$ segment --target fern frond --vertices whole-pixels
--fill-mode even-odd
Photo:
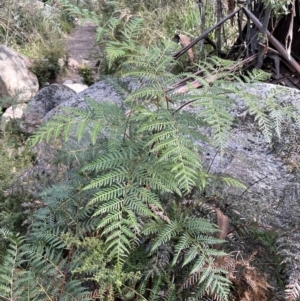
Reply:
[[[99,188],[100,187],[108,185],[111,186],[113,183],[118,182],[122,182],[125,180],[127,173],[128,175],[128,170],[125,168],[121,166],[122,167],[116,168],[114,170],[92,180],[89,185],[86,186],[85,189]]]
[[[127,160],[129,160],[129,157],[127,152],[119,151],[115,152],[112,152],[108,154],[102,155],[102,156],[91,163],[88,164],[82,168],[82,171],[98,171],[113,168],[118,167],[122,165],[126,165],[128,164]]]
[[[248,188],[242,183],[236,179],[229,177],[224,177],[224,176],[219,179],[224,182],[226,185],[239,188],[244,189]]]
[[[27,263],[27,259],[28,251],[26,245],[25,238],[5,231],[1,231],[1,233],[8,242],[8,246],[6,250],[6,254],[2,258],[0,266],[1,271],[0,276],[0,295],[7,300],[16,300],[20,298],[20,297],[29,293],[31,299],[37,292],[33,281],[32,281],[30,272],[24,269]],[[27,282],[30,280],[29,284]]]
[[[126,50],[118,47],[120,44],[117,42],[110,42],[110,44],[106,47],[105,51],[106,49],[108,60],[108,67],[111,68],[113,63],[118,59],[124,57],[126,53]]]
[[[266,141],[269,143],[271,143],[272,135],[272,127],[271,122],[267,115],[267,114],[262,111],[256,106],[257,107],[250,107],[249,109],[249,113],[255,115],[255,119],[258,123],[258,125],[260,128],[261,129]]]
[[[243,76],[242,75],[243,80],[247,83],[251,83],[259,81],[263,81],[261,82],[267,81],[270,77],[270,73],[268,73],[260,69],[253,69],[252,71],[247,73],[247,75]]]
[[[140,35],[141,29],[143,25],[144,21],[142,18],[134,18],[136,19],[131,19],[126,25],[123,31],[122,32],[125,38],[130,40],[131,39],[135,39]]]
[[[232,125],[233,119],[232,115],[228,111],[226,106],[228,106],[228,99],[220,94],[216,94],[212,95],[211,92],[208,94],[204,94],[200,93],[199,98],[195,103],[201,108],[201,111],[197,114],[197,118],[204,120],[213,131],[213,144],[220,149],[221,154],[223,154],[228,141]]]

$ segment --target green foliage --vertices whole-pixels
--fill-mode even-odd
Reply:
[[[275,1],[277,0],[265,0],[263,1],[266,6],[272,8],[270,9],[274,10],[275,14],[280,15],[284,14],[288,14],[290,12],[289,9],[289,5],[291,5],[293,1],[291,0]]]
[[[87,66],[82,65],[84,66],[79,66],[78,71],[79,75],[83,78],[83,83],[87,85],[88,86],[92,86],[90,85],[94,84],[94,78],[93,71]]]
[[[24,238],[17,236],[13,235],[7,231],[1,231],[1,241],[7,240],[8,246],[7,246],[5,255],[1,257],[1,262],[0,269],[1,267],[0,284],[0,295],[1,299],[8,300],[19,300],[22,296],[27,295],[28,290],[26,289],[31,289],[30,284],[27,287],[26,283],[30,276],[28,272],[20,267],[25,263],[24,257],[26,254],[26,250],[24,247]]]
[[[251,230],[251,233],[255,239],[256,239],[260,242],[265,245],[265,247],[271,252],[277,253],[277,249],[275,246],[276,241],[278,238],[278,234],[276,231],[272,230],[262,230],[258,228],[253,227]]]
[[[54,243],[58,240],[49,235],[45,237],[37,243],[32,236],[29,238],[21,237],[1,229],[1,241],[8,244],[5,254],[1,257],[0,294],[1,299],[8,300],[54,300],[58,299],[67,301],[70,300],[90,300],[87,296],[86,290],[81,286],[81,282],[71,279],[67,279],[66,259],[63,258],[61,248],[62,244],[58,245]],[[48,247],[44,244],[48,242]]]
[[[54,80],[61,71],[62,71],[60,66],[59,65],[58,61],[60,58],[64,58],[66,56],[66,52],[63,43],[58,43],[60,44],[50,45],[44,49],[43,59],[35,61],[31,67],[30,66],[30,70],[37,76],[39,82],[40,88],[44,87],[47,82],[50,82]]]
[[[250,115],[254,116],[254,119],[257,123],[267,143],[271,144],[275,135],[279,139],[281,139],[281,135],[283,128],[286,124],[295,120],[298,128],[300,124],[298,122],[299,110],[291,103],[286,103],[282,101],[281,96],[284,96],[280,86],[278,86],[271,90],[266,96],[262,96],[262,97],[259,103],[250,95],[252,94],[242,93],[244,97]]]
[[[38,1],[25,1],[21,2],[17,1],[2,1],[1,5],[0,20],[0,41],[7,46],[12,48],[34,59],[41,58],[43,55],[44,50],[47,46],[61,43],[61,39],[65,32],[69,33],[74,26],[72,19],[66,19],[65,13],[50,4],[46,6],[41,5],[42,3]]]
[[[138,52],[138,51],[135,47],[139,47],[135,41],[140,37],[141,33],[141,29],[143,25],[143,19],[139,18],[131,20],[124,24],[123,24],[119,18],[111,17],[103,27],[98,26],[97,32],[96,39],[99,44],[104,48],[105,53],[103,61],[105,71],[110,73],[117,71],[124,58]]]
[[[31,143],[62,137],[64,141],[71,135],[75,135],[79,145],[75,156],[80,158],[80,147],[85,153],[88,143],[99,147],[90,160],[85,155],[81,174],[90,179],[80,191],[84,194],[93,196],[79,198],[85,205],[92,227],[89,231],[99,231],[99,238],[103,245],[96,253],[84,253],[84,267],[77,271],[85,273],[89,270],[92,275],[91,279],[99,283],[99,290],[103,289],[97,271],[91,271],[89,260],[94,256],[104,257],[100,252],[109,252],[109,260],[113,278],[105,277],[116,290],[128,287],[147,296],[148,292],[143,292],[143,287],[152,279],[151,289],[161,288],[172,280],[167,271],[176,265],[177,269],[182,266],[186,270],[184,274],[187,278],[203,269],[205,277],[199,280],[198,294],[208,290],[225,300],[230,285],[225,276],[226,272],[213,266],[214,258],[226,255],[221,251],[216,250],[213,246],[222,242],[214,236],[218,229],[207,221],[194,217],[181,215],[172,220],[167,212],[166,200],[170,198],[188,196],[194,189],[203,190],[209,175],[203,170],[199,155],[201,148],[192,141],[207,141],[199,132],[200,127],[210,126],[209,120],[190,112],[178,109],[177,104],[194,99],[195,95],[172,95],[164,90],[176,80],[175,75],[170,72],[175,63],[170,55],[175,44],[166,43],[162,45],[149,47],[137,46],[132,38],[128,43],[109,43],[107,49],[109,61],[114,64],[121,56],[124,62],[121,66],[123,75],[135,79],[141,88],[122,94],[127,96],[123,107],[109,102],[98,104],[86,99],[88,107],[84,109],[67,110],[63,115],[58,115],[31,138]],[[133,272],[137,279],[129,285],[130,279],[124,277],[124,267],[128,271],[128,257],[147,237],[151,241],[157,232],[157,237],[151,248],[152,252],[166,245],[175,250],[170,252],[170,260],[164,262],[164,268],[156,267],[164,276],[160,278],[157,273],[150,273],[144,269]],[[74,193],[70,193],[75,187],[69,185],[57,188],[59,192],[55,193],[52,188],[50,195],[51,203],[55,208],[52,212],[49,202],[46,208],[37,212],[40,221],[50,225],[69,232],[73,222],[63,222],[64,215],[57,214],[61,209],[70,211],[72,207],[59,198],[73,198]],[[141,23],[140,19],[128,23],[123,34],[135,36]],[[223,94],[228,91],[216,86],[214,93]],[[145,273],[138,288],[136,285],[140,272]],[[213,94],[207,85],[206,93],[203,98]],[[183,281],[183,275],[177,274],[175,281]],[[120,56],[115,53],[116,48],[124,51]],[[121,294],[127,294],[124,289]],[[204,100],[201,105],[206,106]]]
[[[32,145],[44,141],[60,140],[64,145],[61,151],[61,158],[67,158],[72,170],[66,174],[66,181],[49,188],[40,196],[42,201],[31,216],[30,234],[24,243],[28,246],[28,265],[26,270],[41,287],[46,294],[68,300],[66,296],[84,295],[84,284],[90,288],[89,293],[112,300],[117,297],[127,300],[162,300],[161,291],[167,300],[213,297],[219,300],[228,300],[230,285],[222,260],[226,255],[220,248],[223,240],[218,239],[219,229],[208,221],[198,216],[196,211],[182,212],[181,200],[191,199],[195,191],[203,192],[208,183],[217,177],[204,170],[201,160],[202,147],[208,143],[224,152],[234,123],[231,111],[235,101],[230,97],[232,93],[239,93],[242,83],[236,85],[231,81],[238,78],[230,70],[230,62],[215,59],[200,66],[203,73],[201,77],[190,74],[175,75],[171,72],[176,64],[172,56],[175,44],[166,42],[148,46],[139,45],[136,40],[142,25],[142,19],[133,19],[127,23],[121,33],[129,41],[123,42],[116,40],[107,42],[106,50],[109,66],[117,69],[123,78],[109,81],[124,98],[123,103],[86,101],[86,107],[64,110],[37,131],[29,140]],[[287,109],[283,117],[278,114],[280,103],[267,101],[267,110],[264,102],[248,95],[249,112],[255,116],[262,131],[268,139],[275,132],[280,133],[282,121],[293,117],[292,109]],[[201,89],[192,89],[187,93],[177,93],[171,86],[183,77],[190,77],[202,85]],[[221,176],[222,182],[242,188],[241,182]],[[243,79],[250,81],[259,77],[262,73],[254,72]],[[129,78],[134,86],[132,90],[125,86]],[[45,282],[51,276],[56,280]],[[140,257],[143,265],[136,264]],[[57,286],[57,281],[62,282],[62,286]]]
[[[159,247],[166,244],[171,240],[175,241],[172,266],[177,265],[179,261],[183,267],[189,266],[189,277],[193,277],[198,286],[203,288],[196,293],[200,295],[206,290],[210,290],[212,295],[217,295],[221,300],[226,300],[229,292],[228,284],[230,283],[223,275],[227,273],[225,270],[215,268],[213,264],[214,262],[213,257],[221,257],[227,254],[209,246],[220,244],[224,241],[210,236],[220,230],[205,219],[181,215],[178,219],[174,219],[167,224],[160,221],[151,222],[145,225],[143,233],[147,235],[154,235],[154,240],[150,252],[158,251]]]
[[[0,227],[6,228],[12,231],[26,231],[21,225],[24,220],[23,209],[21,204],[28,199],[28,196],[23,195],[20,191],[16,192],[10,189],[12,184],[16,181],[18,176],[21,171],[31,166],[32,162],[32,155],[30,150],[25,147],[26,136],[19,132],[18,125],[13,121],[7,123],[6,128],[1,132],[0,130],[0,158],[1,162],[0,167]]]

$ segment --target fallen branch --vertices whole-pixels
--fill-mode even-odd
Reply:
[[[237,13],[242,9],[240,8],[239,8],[234,11],[221,20],[216,24],[212,27],[208,29],[204,32],[197,38],[188,45],[173,55],[174,59],[177,59],[191,48],[195,45],[201,40],[205,38],[209,33],[217,28],[225,22],[230,19]]]
[[[300,75],[300,66],[294,58],[290,55],[289,54],[281,43],[267,30],[266,32],[268,40],[269,40],[279,53],[293,69],[295,69],[298,74]],[[246,13],[248,17],[252,20],[256,27],[261,31],[263,30],[263,26],[261,22],[256,18],[254,14],[250,11],[247,8],[243,7],[244,12]]]
[[[190,88],[188,87],[191,86],[194,88],[198,88],[202,86],[203,85],[199,81],[195,80],[189,83],[189,86],[186,85],[183,86],[177,89],[176,88],[187,81],[192,79],[192,77],[188,77],[180,81],[171,86],[166,92],[176,89],[176,93],[184,93],[188,92]],[[231,66],[224,71],[232,72],[240,68],[240,66],[250,62],[254,60],[257,56],[257,54],[255,54],[250,57],[246,58],[246,59]],[[219,77],[218,71],[216,71],[209,76],[204,78],[207,83],[211,83],[217,80]],[[202,70],[198,71],[193,75],[195,76],[199,75],[202,71],[200,71]]]

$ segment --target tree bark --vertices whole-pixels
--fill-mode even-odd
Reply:
[[[201,26],[201,35],[205,30],[205,20],[206,22],[205,13],[205,7],[202,0],[198,0],[198,5],[200,18]],[[202,41],[201,39],[199,42],[199,49],[200,57],[204,56],[203,55],[203,53],[204,47],[203,49],[204,43],[203,39]]]
[[[219,53],[221,50],[221,46],[222,42],[221,37],[221,31],[222,27],[220,26],[219,26],[216,31],[217,31],[217,40],[216,44],[217,52]],[[217,23],[219,23],[222,17],[222,0],[217,0]]]

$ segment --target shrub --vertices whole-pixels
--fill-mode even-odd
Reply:
[[[53,82],[56,78],[59,73],[63,71],[60,66],[58,60],[66,56],[66,53],[65,48],[63,44],[56,44],[48,46],[44,50],[44,58],[40,60],[36,60],[32,66],[31,65],[30,69],[37,77],[39,82],[40,88],[44,87],[44,85],[48,82]]]

